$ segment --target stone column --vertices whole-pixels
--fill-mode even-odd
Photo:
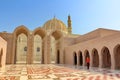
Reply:
[[[99,68],[102,68],[102,63],[103,65],[102,58],[101,50],[98,50],[99,60]]]
[[[83,66],[85,66],[86,65],[85,56],[83,53]]]
[[[79,62],[80,64],[80,59],[79,55],[80,55],[78,51],[77,56],[77,63],[78,67],[80,65]]]
[[[59,40],[56,40],[56,44],[54,45],[56,45],[55,50],[56,48],[56,54],[55,52],[56,56],[56,62],[58,65],[58,59],[59,61],[59,65],[61,62],[61,51],[60,47]],[[58,54],[58,49],[59,51],[59,57]]]
[[[16,39],[17,41],[15,34],[13,34],[13,44],[12,53],[11,60],[11,64],[15,64],[16,54],[16,46],[17,44]]]
[[[93,53],[88,55],[90,55],[90,67],[92,67],[94,65],[93,60],[94,56],[93,58]],[[92,52],[91,50],[90,52]]]
[[[42,53],[41,57],[42,55],[41,60],[41,64],[44,64],[44,40],[42,40]]]
[[[0,51],[0,69],[2,66],[2,55],[3,55]]]
[[[27,55],[26,59],[28,60],[26,60],[27,64],[29,64],[33,63],[33,36],[32,35],[28,35],[27,42]]]
[[[51,61],[50,62],[50,58],[51,54],[50,56],[51,52],[51,40],[50,36],[47,36],[47,63],[48,65]]]
[[[50,63],[50,36],[45,36],[43,46],[44,44],[44,54],[43,52],[44,58],[43,56],[44,60],[44,64],[46,64]]]
[[[46,44],[45,46],[46,42],[46,37],[42,39],[42,59],[41,63],[44,64],[45,62],[45,58],[46,48]]]
[[[115,58],[114,51],[115,50],[111,49],[110,50],[111,55],[110,53],[111,57],[111,69],[114,70],[115,68]]]
[[[60,54],[60,64],[64,64],[65,62],[65,55],[64,46],[63,37],[61,37],[59,41]]]
[[[61,60],[60,58],[61,61],[61,64],[65,64],[65,48],[64,37],[62,36],[60,40],[60,50],[61,54],[60,52],[61,56]]]
[[[42,56],[43,54],[42,58],[43,57],[42,59],[44,60],[42,61],[45,65],[47,61],[46,62],[47,50],[47,46],[46,41],[47,43],[47,37],[45,35],[43,42],[43,47],[44,45],[43,50]]]

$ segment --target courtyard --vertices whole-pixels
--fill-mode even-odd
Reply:
[[[21,64],[18,64],[14,65],[5,65],[7,66],[3,69],[5,70],[1,69],[0,74],[0,80],[120,80],[120,71],[118,70],[113,70],[101,68],[96,68],[92,67],[88,70],[87,71],[86,67],[76,66],[67,65],[63,65],[47,64],[37,64],[31,65]]]

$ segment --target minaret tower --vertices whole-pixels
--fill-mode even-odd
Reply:
[[[71,21],[70,14],[68,17],[68,34],[72,34],[72,30]]]

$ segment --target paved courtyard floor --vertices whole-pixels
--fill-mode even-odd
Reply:
[[[7,65],[4,70],[0,70],[0,80],[120,80],[120,73],[119,69],[118,71],[106,69],[94,68],[90,68],[90,70],[87,70],[86,67],[75,66],[61,65],[54,65],[50,64],[44,65],[43,64],[39,65],[35,64],[37,65],[22,65],[18,64],[20,65]]]

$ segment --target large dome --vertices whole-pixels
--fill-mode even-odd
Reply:
[[[44,29],[49,30],[58,30],[62,31],[66,33],[68,32],[66,25],[61,21],[55,18],[52,19],[47,21],[43,26]]]

